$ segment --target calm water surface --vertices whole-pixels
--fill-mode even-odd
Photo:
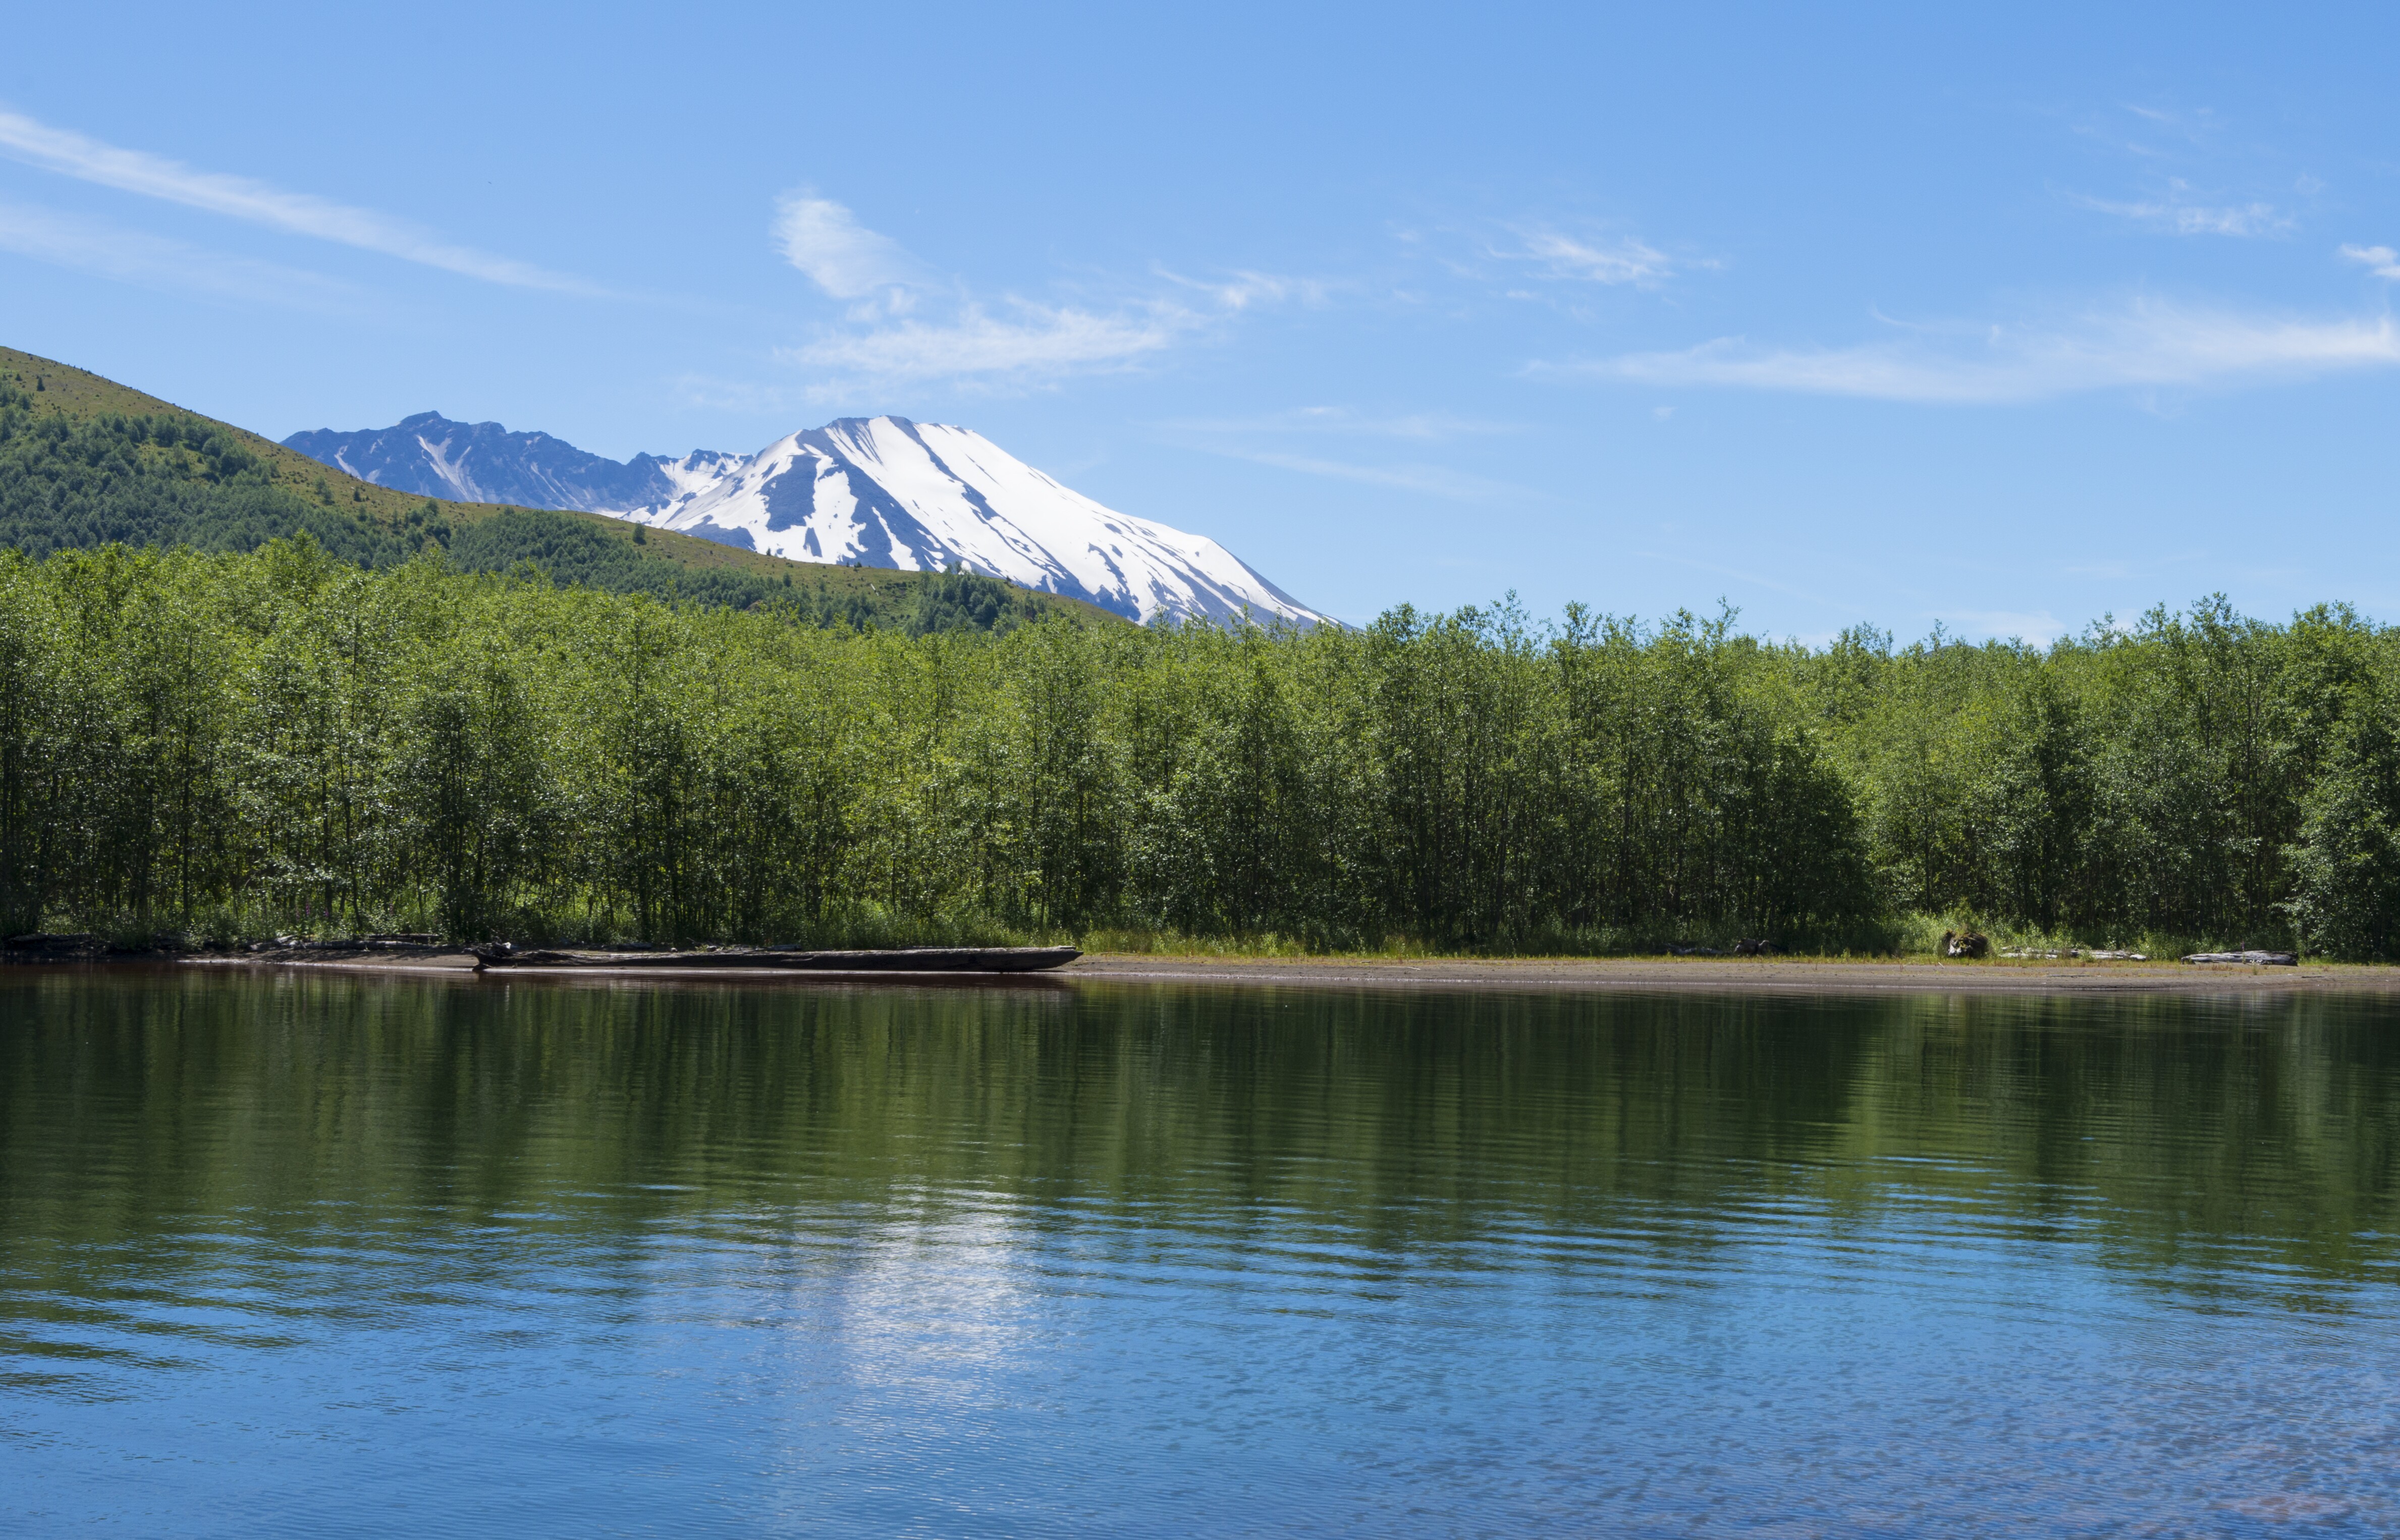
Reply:
[[[25,1533],[284,1534],[2268,1534],[2400,1531],[2400,1042],[2380,1002],[1552,996],[1072,986],[926,989],[0,973],[0,1530]]]

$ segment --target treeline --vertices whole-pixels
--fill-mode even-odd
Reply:
[[[770,606],[819,626],[897,628],[913,634],[944,630],[1004,631],[1034,620],[1050,608],[1039,596],[998,579],[970,573],[888,574],[889,582],[833,584],[822,574],[798,581],[744,570],[690,568],[641,555],[646,530],[623,539],[584,519],[551,511],[506,508],[455,530],[437,527],[445,565],[463,573],[512,573],[530,568],[561,588],[578,586],[616,593],[644,593],[666,602],[747,609]],[[430,503],[415,516],[439,526]]]
[[[1542,626],[1507,606],[1435,616],[1399,608],[1361,632],[1141,628],[1047,618],[1006,633],[825,626],[798,602],[742,611],[558,586],[536,573],[458,574],[436,553],[373,572],[300,540],[234,557],[109,551],[0,558],[0,924],[214,934],[436,928],[456,936],[843,941],[1148,931],[1318,946],[1613,949],[1764,935],[1788,947],[1891,948],[1942,920],[2094,942],[2288,942],[2358,958],[2400,948],[2400,634],[2332,608],[2270,626],[2211,603],[2041,648],[1852,633],[1824,649],[1766,643],[1684,615],[1650,627],[1571,609]]]
[[[622,535],[584,515],[507,507],[457,520],[431,499],[381,519],[354,483],[344,492],[324,473],[300,477],[243,448],[223,426],[188,414],[111,415],[84,418],[38,412],[31,392],[0,382],[0,545],[35,557],[115,544],[212,552],[249,552],[274,539],[304,536],[341,562],[367,568],[393,567],[433,547],[458,572],[509,572],[528,562],[558,584],[743,609],[770,604],[805,612],[822,625],[893,626],[910,630],[1007,629],[1044,611],[1041,598],[995,579],[964,573],[883,584],[810,582],[747,569],[692,566],[659,556],[645,534]]]

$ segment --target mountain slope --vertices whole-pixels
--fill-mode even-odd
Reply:
[[[426,412],[386,429],[295,433],[285,444],[382,484],[455,497],[500,497],[607,513],[756,552],[805,561],[914,571],[963,570],[1086,602],[1129,619],[1253,617],[1311,625],[1324,620],[1212,539],[1120,513],[1081,495],[967,429],[891,416],[846,419],[787,436],[747,458],[705,450],[673,459],[643,455],[622,463],[588,454],[544,433],[511,433],[497,424],[464,425]]]
[[[693,476],[714,481],[716,461],[738,463],[739,457],[702,451],[675,462],[643,455],[622,463],[586,452],[542,432],[511,432],[498,423],[466,424],[429,411],[403,419],[392,428],[347,432],[321,429],[293,434],[283,445],[370,483],[426,496],[459,500],[611,513],[671,500],[694,485]]]
[[[709,486],[638,511],[634,515],[663,527],[790,557],[925,571],[962,567],[1046,592],[1069,594],[1142,621],[1162,615],[1222,620],[1244,613],[1312,624],[1323,620],[1213,540],[1122,514],[1073,491],[966,429],[880,416],[845,419],[780,440]]]
[[[251,432],[197,415],[101,376],[19,350],[0,348],[0,545],[35,556],[111,543],[234,552],[305,533],[339,559],[369,566],[390,566],[435,546],[460,571],[509,571],[530,560],[559,582],[713,605],[784,606],[821,623],[890,626],[911,630],[1002,629],[1044,613],[1061,612],[1098,620],[1099,610],[986,579],[949,579],[800,564],[590,513],[445,500],[363,482]]]

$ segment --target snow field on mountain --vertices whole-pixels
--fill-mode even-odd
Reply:
[[[1323,620],[1213,540],[1117,512],[1060,484],[969,429],[886,417],[848,419],[784,438],[725,473],[704,490],[632,513],[647,522],[798,560],[854,561],[908,570],[936,570],[954,563],[1036,589],[1081,597],[1144,622],[1163,613],[1222,620],[1243,613],[1311,624]],[[693,465],[686,474],[699,484],[707,468]]]
[[[539,432],[511,432],[497,422],[461,424],[427,411],[385,429],[294,433],[286,444],[377,484],[457,500],[576,510],[624,518],[790,559],[931,572],[955,566],[1092,603],[1131,619],[1251,617],[1313,625],[1323,620],[1212,539],[1114,511],[1031,468],[970,429],[896,417],[849,418],[788,435],[750,457],[708,450],[615,462]]]

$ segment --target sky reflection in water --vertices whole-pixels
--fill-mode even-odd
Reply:
[[[1493,1533],[1766,1534],[2389,1533],[2396,1523],[2394,1232],[2400,1062],[2380,1002],[1902,998],[1834,1001],[1036,987],[1003,990],[683,987],[28,972],[0,974],[0,1527],[155,1533]]]

